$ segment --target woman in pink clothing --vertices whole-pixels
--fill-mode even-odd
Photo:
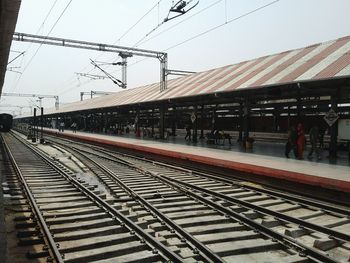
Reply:
[[[306,143],[305,135],[303,127],[301,123],[298,123],[297,128],[297,147],[298,159],[303,159],[303,154],[305,147],[305,141]]]

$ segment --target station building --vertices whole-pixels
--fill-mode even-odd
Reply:
[[[329,135],[330,156],[336,156],[337,142],[350,140],[350,35],[338,39],[234,64],[168,80],[166,90],[160,91],[160,84],[158,83],[121,91],[105,96],[63,105],[58,110],[53,108],[45,110],[45,124],[52,125],[63,119],[67,128],[75,121],[81,130],[106,133],[116,133],[131,124],[137,132],[141,129],[149,129],[152,136],[163,139],[169,134],[176,135],[177,130],[189,127],[192,131],[192,139],[194,143],[200,138],[204,138],[207,131],[218,130],[237,133],[238,140],[245,140],[250,137],[250,132],[260,132],[285,134],[291,125],[303,124],[306,134],[314,124]],[[17,122],[31,122],[32,115],[17,120]],[[341,137],[338,136],[338,126],[342,128]]]

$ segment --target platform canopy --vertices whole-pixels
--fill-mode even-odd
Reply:
[[[340,79],[350,79],[350,36],[346,36],[338,39],[276,54],[238,63],[174,79],[168,81],[168,89],[159,93],[159,83],[156,83],[132,89],[120,91],[113,94],[93,99],[71,103],[64,105],[57,111],[53,109],[46,110],[46,114],[52,114],[106,108],[127,105],[149,103],[174,100],[189,97],[198,97],[198,99],[203,95],[214,94],[218,96],[229,93],[234,94],[239,91],[256,90],[260,90],[278,86],[282,88],[288,85],[295,83],[315,82],[324,80],[329,81]]]
[[[13,35],[17,21],[19,11],[21,2],[21,0],[1,0],[0,3],[0,94],[1,94],[5,76],[9,55]]]

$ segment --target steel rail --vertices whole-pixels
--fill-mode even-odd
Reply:
[[[291,242],[291,247],[293,247],[293,243],[297,242],[297,245],[299,245],[302,252],[308,251],[312,256],[312,257],[323,260],[326,260],[326,262],[337,262],[332,259],[326,256],[314,249],[305,246],[294,240],[282,235],[284,240],[285,238]],[[315,225],[311,223],[305,222],[309,225],[305,228],[309,228],[313,230],[324,232],[329,230],[332,232],[328,234],[339,239],[348,241],[349,235],[340,236],[343,234],[333,230]],[[207,194],[212,194],[210,195],[218,194],[215,196],[226,201],[233,202],[238,201],[232,198],[234,200],[227,200],[228,197],[221,194],[215,193],[209,190],[208,190]],[[258,211],[258,207],[244,201],[238,200],[241,206],[245,206],[251,209]],[[282,216],[282,221],[286,221],[290,219],[290,217],[284,215],[277,212],[274,214],[269,214],[277,218]],[[292,218],[295,224],[304,225],[305,221],[298,219]],[[192,185],[180,181],[176,182],[184,185],[187,187],[195,187]],[[264,210],[259,212],[267,214],[266,212],[274,212],[264,208]],[[146,171],[142,171],[146,174],[149,173],[155,176],[160,177],[159,175]],[[192,173],[192,171],[181,168],[181,170],[186,170],[186,172]],[[198,187],[197,191],[203,192],[203,189]],[[155,162],[151,163],[159,164],[163,165],[163,164]],[[169,179],[172,180],[178,181],[175,179]],[[143,162],[147,160],[142,159]],[[177,167],[171,167],[174,168],[179,168]],[[241,187],[243,185],[238,185]],[[132,158],[135,158],[133,155]],[[284,243],[285,241],[281,242]]]
[[[239,180],[234,178],[230,179],[226,179],[227,176],[223,175],[214,175],[206,173],[201,171],[184,168],[159,162],[148,160],[151,162],[158,165],[167,167],[198,175],[203,177],[212,179],[221,182],[227,183],[227,184],[239,187],[244,188],[258,192],[261,192],[276,197],[283,198],[289,201],[293,201],[307,205],[312,206],[318,209],[322,209],[328,213],[335,213],[339,215],[343,215],[350,216],[350,209],[345,209],[318,202],[312,200],[299,197],[294,195],[286,194],[276,190],[272,190],[264,188],[259,188],[252,186],[246,185],[242,185]]]
[[[239,205],[246,208],[251,209],[265,215],[268,215],[289,223],[293,223],[298,225],[309,230],[322,232],[332,237],[344,242],[350,242],[350,236],[346,234],[333,230],[329,228],[314,224],[307,221],[286,215],[276,211],[270,210],[266,208],[259,206],[253,204],[246,201],[235,198],[207,189],[203,188],[172,178],[167,179],[171,180],[176,183],[184,185],[189,188],[195,189],[196,191],[205,192],[205,193],[235,205]]]
[[[89,157],[84,155],[85,158],[98,167],[107,174],[119,184],[125,191],[129,193],[130,196],[137,200],[150,210],[165,222],[166,224],[186,238],[196,249],[205,255],[207,261],[209,258],[213,262],[225,262],[220,257],[201,242],[186,231],[177,224],[171,219],[151,204],[145,199],[134,191],[129,187],[113,172],[108,168],[102,164],[97,162]],[[103,158],[115,162],[115,161],[108,158],[103,157],[95,155],[99,158]],[[122,162],[123,165],[129,165]],[[135,166],[130,167],[135,169]]]
[[[228,179],[224,178],[225,175],[213,175],[196,170],[190,169],[185,168],[173,165],[150,160],[136,156],[132,156],[128,154],[116,152],[104,149],[102,150],[97,146],[88,145],[93,149],[105,154],[126,162],[131,163],[127,161],[114,155],[117,154],[142,161],[152,163],[161,166],[167,167],[178,170],[208,178],[215,180],[219,182],[222,182],[245,189],[247,189],[268,194],[273,197],[283,198],[287,201],[292,201],[300,203],[303,205],[308,205],[313,207],[317,209],[321,209],[328,213],[335,213],[341,216],[350,216],[350,209],[346,209],[338,207],[333,206],[308,199],[303,198],[293,195],[288,195],[278,191],[264,188],[259,188],[252,186],[246,185],[242,185],[239,180],[235,179],[236,178]],[[79,145],[86,146],[86,144],[78,142],[74,142]],[[70,140],[60,138],[61,140],[68,141]]]
[[[63,263],[64,261],[62,256],[57,247],[56,242],[55,242],[42,214],[41,214],[40,210],[30,189],[12,153],[9,146],[8,145],[4,139],[4,146],[7,153],[9,157],[10,161],[22,184],[25,190],[27,197],[28,197],[35,214],[36,217],[44,234],[43,237],[44,238],[46,242],[45,242],[49,247],[49,253],[52,258],[53,259],[58,263]]]
[[[55,170],[69,181],[77,188],[87,196],[87,197],[98,205],[104,208],[106,212],[113,216],[113,218],[118,219],[120,223],[126,225],[132,232],[137,233],[141,240],[145,240],[152,247],[156,249],[155,251],[157,254],[159,250],[162,253],[164,257],[174,262],[184,262],[181,258],[171,250],[163,244],[146,232],[139,226],[105,201],[103,199],[92,192],[79,182],[57,166],[48,156],[38,149],[34,148],[32,145],[28,145],[22,138],[15,137],[30,149],[38,156]]]
[[[300,242],[266,227],[242,215],[204,197],[200,194],[197,194],[187,189],[188,187],[181,186],[181,182],[174,182],[164,176],[148,171],[143,171],[144,174],[152,177],[157,178],[166,183],[193,197],[225,214],[246,225],[251,228],[258,230],[261,234],[266,236],[278,242],[283,246],[298,251],[302,255],[314,260],[319,260],[322,262],[330,262],[334,263],[339,262],[322,253],[301,243]]]

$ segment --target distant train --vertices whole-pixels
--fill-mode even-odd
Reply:
[[[10,130],[12,127],[13,118],[12,115],[4,113],[0,114],[0,132],[6,132],[10,131]]]

